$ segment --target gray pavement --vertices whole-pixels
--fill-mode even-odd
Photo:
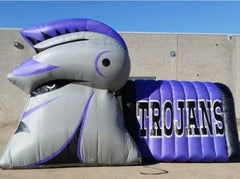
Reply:
[[[187,179],[191,178],[202,179],[240,179],[240,163],[159,163],[152,165],[131,166],[109,167],[80,167],[60,168],[38,169],[20,169],[4,170],[0,169],[0,179],[22,179],[26,179],[31,178],[35,179],[42,178],[55,178],[59,179],[66,178],[72,178],[70,179],[80,178],[103,179],[101,178],[122,179],[126,179],[131,178],[136,179],[140,178],[149,179],[157,178],[168,179],[172,178]],[[0,123],[0,154],[3,151],[8,141],[12,134],[15,130],[17,126],[17,121],[9,123]],[[240,129],[240,121],[238,121],[238,129]]]

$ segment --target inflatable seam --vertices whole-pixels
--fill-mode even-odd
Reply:
[[[174,147],[173,145],[174,149],[174,156],[173,160],[177,159],[176,158],[176,143],[175,145],[176,139],[175,138],[176,136],[174,132],[173,132],[172,133],[173,141]],[[171,89],[171,102],[173,106],[174,99],[173,101],[173,94],[174,92],[173,91],[171,82],[167,81]],[[173,128],[173,131],[174,131],[174,119],[175,115],[174,117],[174,112],[171,113],[173,114],[172,119],[173,119],[172,123],[173,127],[172,125]]]
[[[202,161],[203,157],[203,150],[202,139],[202,135],[200,129],[201,131],[200,126],[199,112],[198,108],[199,110],[198,104],[199,106],[198,102],[199,98],[198,93],[194,84],[195,83],[191,83],[195,92],[196,96],[196,119],[199,119],[197,120],[196,121],[199,128],[199,134],[201,149],[201,156],[200,157]]]
[[[190,161],[190,156],[189,143],[189,139],[187,136],[187,150],[188,148],[187,154],[188,156],[187,161]],[[184,101],[186,101],[186,93],[185,89],[183,85],[183,82],[181,81],[179,81],[184,93]],[[185,118],[186,120],[187,118],[187,114],[186,110],[184,110],[184,114]],[[185,121],[185,125],[187,125],[187,121],[185,120],[184,123]],[[185,106],[186,108],[186,104],[184,104]],[[186,133],[186,129],[185,132],[183,133]]]
[[[215,140],[215,136],[213,134],[212,138],[213,140],[214,154],[214,161],[215,161],[217,157],[216,150]],[[201,84],[203,84],[206,89],[206,90],[208,94],[208,98],[211,102],[211,96],[209,90],[204,82]],[[211,108],[210,111],[210,116],[209,116],[211,120],[212,127],[212,131],[214,128],[214,122],[211,110],[212,110]],[[212,106],[210,107],[212,108]]]
[[[213,137],[214,148],[215,154],[215,159],[216,161],[218,157],[217,154],[217,150],[216,141],[216,137],[214,134]],[[210,100],[212,101],[212,95],[209,89],[210,88],[212,87],[210,86],[209,85],[208,87],[207,82],[202,83],[204,84],[207,89],[207,92],[208,90]],[[211,111],[211,115],[214,115],[212,113]],[[213,128],[215,128],[215,127],[213,124]],[[214,124],[214,122],[212,123]]]

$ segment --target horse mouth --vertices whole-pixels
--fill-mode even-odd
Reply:
[[[56,80],[50,81],[40,85],[32,91],[31,92],[31,97],[37,96],[43,94],[59,89],[71,83],[82,83],[87,82],[89,81],[81,80],[70,80],[58,79],[60,80]]]

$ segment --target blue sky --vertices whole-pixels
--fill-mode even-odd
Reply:
[[[131,2],[127,1],[109,1],[105,2],[81,1],[65,2],[61,1],[57,2],[56,1],[50,2],[46,1],[38,2],[31,1],[23,2],[4,2],[0,1],[0,28],[22,28],[55,20],[70,18],[90,18],[104,22],[118,31],[143,32],[165,32],[196,33],[217,33],[240,34],[240,2],[219,2],[215,1],[209,2],[204,1],[196,2],[192,2],[170,1],[166,2],[162,1],[135,1]]]

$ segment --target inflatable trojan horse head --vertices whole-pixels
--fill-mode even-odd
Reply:
[[[130,68],[130,62],[126,45],[118,33],[106,25],[96,21],[87,19],[71,19],[53,22],[24,29],[20,32],[25,39],[38,53],[18,66],[8,75],[8,79],[15,85],[31,95],[30,99],[20,120],[19,125],[6,148],[0,160],[0,166],[5,167],[31,167],[43,165],[55,165],[59,164],[63,165],[92,164],[96,165],[113,164],[135,164],[141,162],[141,156],[134,142],[127,132],[123,125],[123,117],[120,106],[116,98],[111,93],[120,89],[126,82],[129,76]]]

